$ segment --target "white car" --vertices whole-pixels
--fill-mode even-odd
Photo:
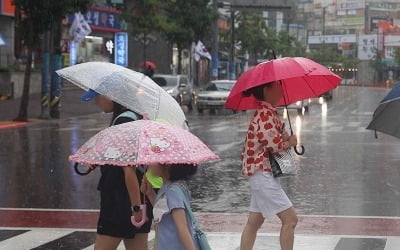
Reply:
[[[303,115],[305,113],[309,111],[309,105],[311,101],[311,99],[307,99],[309,100],[297,101],[297,102],[292,104],[287,107],[289,110],[297,110],[297,111],[299,115]],[[277,108],[284,109],[285,107],[285,106],[281,106]]]
[[[236,81],[230,80],[215,80],[210,82],[203,88],[201,88],[197,95],[196,102],[197,108],[199,113],[203,113],[204,109],[209,109],[214,112],[217,109],[223,109],[226,101]]]

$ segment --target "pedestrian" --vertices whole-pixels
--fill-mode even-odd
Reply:
[[[151,78],[153,77],[155,72],[153,67],[149,65],[147,66],[146,67],[144,71],[144,75],[145,75]]]
[[[194,235],[195,230],[194,223],[195,218],[192,218],[191,207],[186,207],[185,204],[190,204],[190,192],[188,187],[186,181],[197,172],[197,166],[188,164],[177,164],[165,165],[155,164],[149,166],[153,174],[163,178],[164,184],[159,191],[157,196],[147,180],[143,181],[141,187],[141,191],[146,194],[152,204],[154,204],[154,218],[156,233],[154,250],[194,250],[199,249],[198,243]]]
[[[289,149],[293,146],[297,145],[297,139],[295,135],[290,136],[284,130],[284,126],[277,113],[275,107],[282,97],[282,86],[276,81],[257,86],[243,92],[243,96],[252,96],[256,98],[260,106],[255,112],[248,129],[242,156],[242,173],[248,177],[251,191],[251,197],[248,220],[241,237],[241,250],[250,250],[253,248],[257,233],[266,218],[270,218],[277,214],[282,224],[280,234],[280,244],[282,250],[292,250],[294,241],[294,231],[298,220],[296,212],[291,202],[282,188],[279,179],[273,177],[271,167],[269,161],[269,153],[278,153]]]
[[[152,208],[150,203],[147,204],[147,214],[149,219],[141,228],[136,228],[131,221],[132,214],[138,222],[141,220],[141,204],[144,202],[140,193],[140,183],[144,175],[144,171],[143,167],[121,167],[105,165],[101,167],[101,175],[98,187],[101,199],[100,206],[100,214],[97,227],[97,234],[95,246],[95,250],[105,250],[116,249],[122,240],[127,249],[136,249],[147,250],[148,234],[150,232],[152,221]],[[142,119],[140,115],[128,109],[104,96],[92,90],[88,90],[80,99],[87,101],[95,99],[97,104],[104,113],[113,113],[111,125],[112,126]]]

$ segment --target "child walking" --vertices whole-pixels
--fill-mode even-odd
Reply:
[[[193,215],[190,205],[190,193],[186,181],[197,172],[197,165],[183,164],[164,165],[156,164],[150,166],[152,173],[163,178],[164,184],[157,194],[157,196],[147,180],[142,181],[141,191],[147,195],[154,207],[153,211],[156,230],[155,250],[165,250],[169,249],[180,250],[192,250],[201,249],[196,234],[198,234],[197,222]]]

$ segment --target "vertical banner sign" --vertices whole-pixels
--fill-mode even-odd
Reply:
[[[115,59],[115,64],[126,67],[128,66],[128,34],[125,32],[119,32],[115,34],[115,49],[114,53]]]
[[[76,64],[77,62],[77,46],[76,42],[72,41],[70,43],[70,64],[71,66]]]

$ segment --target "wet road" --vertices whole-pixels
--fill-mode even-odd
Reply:
[[[284,188],[301,214],[324,215],[379,216],[400,216],[400,140],[379,134],[379,139],[375,140],[373,132],[365,130],[376,106],[387,90],[375,88],[350,87],[344,86],[334,92],[333,101],[321,103],[317,100],[311,104],[309,113],[299,117],[296,112],[290,112],[295,131],[306,148],[306,155],[296,158],[300,170],[298,176],[282,180]],[[5,129],[0,130],[0,207],[37,208],[56,208],[95,209],[99,207],[99,196],[96,188],[99,176],[99,170],[85,177],[76,175],[67,159],[69,154],[76,151],[78,147],[99,130],[109,125],[110,116],[102,114],[94,114],[69,118],[59,121],[37,122],[25,127]],[[195,114],[187,114],[193,132],[221,156],[221,161],[202,166],[196,176],[190,183],[193,195],[193,205],[197,211],[214,212],[246,212],[249,201],[249,193],[247,181],[241,174],[240,154],[251,113],[201,115]]]

